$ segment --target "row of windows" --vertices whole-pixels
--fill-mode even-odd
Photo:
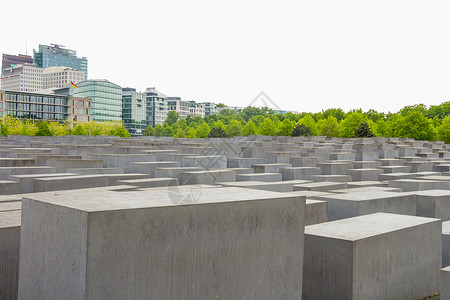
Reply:
[[[7,93],[5,99],[7,101],[11,101],[28,102],[41,103],[50,104],[67,105],[68,101],[66,98],[60,98],[48,96],[29,95],[19,94],[11,94]]]
[[[62,106],[44,105],[36,104],[24,103],[12,102],[14,103],[8,102],[6,104],[6,108],[9,110],[29,111],[38,112],[50,112],[63,113],[67,113],[67,107]]]

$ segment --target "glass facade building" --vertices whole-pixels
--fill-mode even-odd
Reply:
[[[92,102],[92,111],[91,109],[92,120],[99,121],[122,121],[122,88],[118,85],[105,80],[86,80],[77,84],[78,88],[71,88],[71,95],[77,97],[90,98]]]
[[[63,49],[64,46],[53,44],[51,46],[43,45],[39,45],[39,51],[33,50],[33,54],[34,62],[37,66],[44,69],[50,67],[56,66],[60,66],[69,67],[81,71],[85,73],[85,78],[88,78],[87,58],[85,57],[78,58],[75,50]]]
[[[144,93],[136,92],[136,89],[132,88],[122,88],[122,118],[126,128],[132,136],[142,136],[146,127],[147,127],[146,112],[147,105],[146,104],[146,97]]]
[[[90,120],[90,105],[91,100],[86,98],[76,98],[65,95],[43,94],[22,92],[16,91],[0,90],[0,117],[6,115],[16,117],[20,119],[45,120],[57,121],[61,122],[66,121],[73,123],[81,122]]]

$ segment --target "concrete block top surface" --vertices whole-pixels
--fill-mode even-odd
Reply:
[[[368,201],[378,199],[384,199],[400,197],[407,197],[411,195],[407,194],[394,192],[382,191],[376,191],[368,192],[366,191],[364,192],[345,193],[339,194],[331,194],[327,196],[323,196],[324,200],[328,199],[332,199],[348,201]]]
[[[432,189],[430,190],[417,191],[409,192],[409,193],[421,196],[437,197],[450,196],[450,190],[436,189]]]
[[[16,210],[14,211],[10,211],[0,212],[0,228],[17,227],[21,225],[21,212],[20,210]]]
[[[450,235],[450,221],[444,221],[446,222],[442,222],[442,234],[446,235]]]
[[[349,241],[356,241],[391,232],[435,222],[441,222],[440,219],[429,218],[387,213],[373,213],[375,214],[366,215],[334,221],[307,226],[305,228],[305,234]]]
[[[213,188],[204,189],[196,188],[185,194],[175,187],[175,189],[168,188],[143,191],[125,191],[117,192],[104,189],[91,189],[79,190],[75,193],[72,191],[64,191],[41,193],[37,193],[23,198],[70,208],[86,212],[98,212],[105,211],[165,207],[183,205],[199,205],[212,203],[236,202],[254,200],[267,200],[296,199],[300,200],[305,198],[296,195],[260,190],[253,190],[235,187]],[[190,196],[194,198],[191,201],[181,202],[179,197]]]

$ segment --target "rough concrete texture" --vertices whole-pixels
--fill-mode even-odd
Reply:
[[[19,258],[20,238],[21,210],[17,210],[13,211],[0,211],[0,299],[17,299],[18,283]]]
[[[171,197],[163,189],[140,192],[96,192],[74,194],[65,192],[43,196],[35,195],[32,199],[24,198],[21,244],[19,291],[19,299],[65,299],[69,295],[76,299],[253,299],[301,299],[302,288],[303,234],[304,227],[305,199],[298,196],[271,192],[234,188],[204,189],[195,204],[174,205]]]
[[[441,245],[441,221],[436,219],[380,213],[337,221],[313,225],[305,227],[305,246],[303,288],[303,299],[417,299],[433,295],[439,288],[439,270],[441,263],[441,254],[438,246],[430,249],[429,245]]]

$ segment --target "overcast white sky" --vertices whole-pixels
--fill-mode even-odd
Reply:
[[[231,106],[247,106],[263,90],[281,109],[314,112],[329,108],[341,108],[345,111],[356,108],[395,112],[404,106],[420,103],[434,106],[450,99],[450,0],[389,0],[239,1],[192,0],[188,1],[165,0],[149,1],[77,1],[67,2],[42,0],[38,1],[0,1],[1,22],[0,53],[15,54],[24,53],[28,44],[28,55],[41,44],[57,43],[77,51],[79,56],[87,56],[89,77],[107,79],[124,87],[134,87],[141,91],[153,86],[166,94],[189,100],[221,102]]]

